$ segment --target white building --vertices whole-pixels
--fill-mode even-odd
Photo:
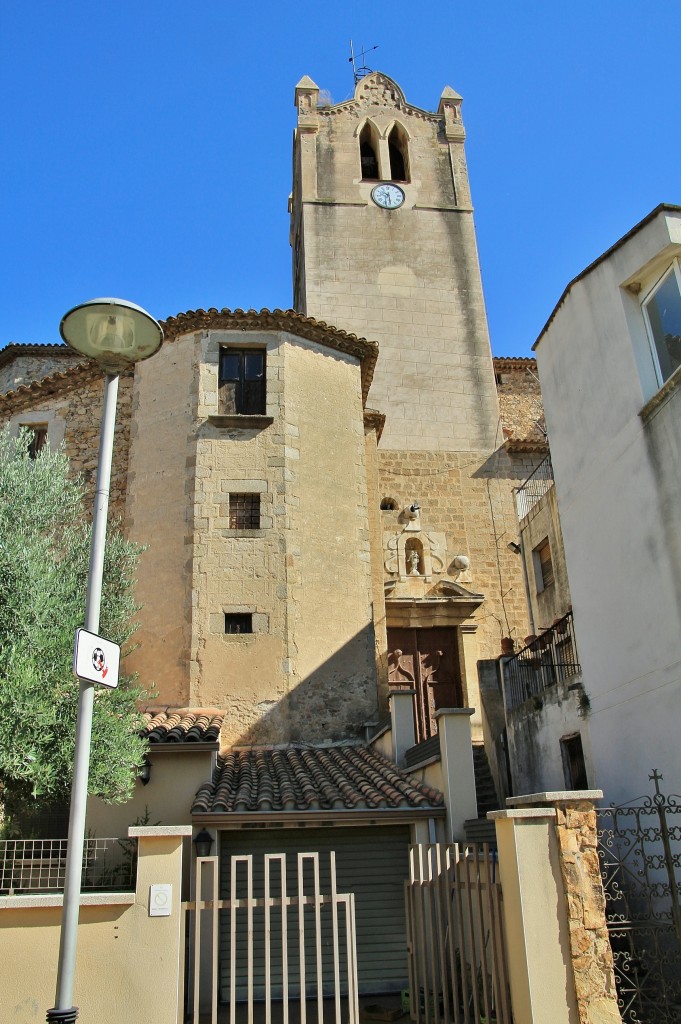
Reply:
[[[681,708],[681,314],[681,206],[660,205],[568,285],[535,345],[545,407],[581,666],[587,696],[594,776],[588,783],[604,789],[607,800],[623,802],[649,791],[648,774],[654,767],[662,771],[666,791],[677,791],[681,774],[679,715]]]

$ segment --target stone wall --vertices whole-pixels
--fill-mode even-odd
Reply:
[[[87,486],[86,513],[90,516],[93,505],[96,481],[103,397],[103,380],[99,378],[89,382],[80,388],[69,393],[65,413],[64,451],[69,460],[70,469],[73,474],[81,474]],[[125,519],[130,431],[130,416],[133,387],[133,373],[129,372],[120,376],[119,383],[109,503],[109,519]]]
[[[528,358],[515,358],[495,357],[493,360],[502,426],[506,437],[529,439],[541,441],[545,440],[544,413],[540,385],[537,373],[536,360]]]
[[[606,1024],[620,1019],[617,1007],[613,958],[605,916],[605,899],[597,849],[597,831],[596,814],[593,802],[586,800],[556,802],[556,832],[559,844],[561,866],[567,904],[571,953],[580,1024]]]
[[[66,370],[73,365],[84,362],[84,358],[65,346],[48,345],[42,346],[17,346],[11,345],[0,352],[0,395],[14,390],[20,386]]]
[[[262,330],[201,330],[177,337],[163,348],[149,369],[140,366],[135,406],[128,509],[133,537],[150,545],[140,564],[138,595],[145,608],[139,638],[143,646],[132,657],[146,684],[154,679],[162,702],[219,706],[227,711],[222,737],[228,743],[320,741],[362,734],[362,722],[376,717],[376,647],[372,617],[372,583],[369,541],[366,455],[359,358],[284,331]],[[254,419],[221,416],[218,407],[218,366],[220,346],[266,350],[267,415]],[[229,514],[230,495],[246,493],[260,496],[260,527],[246,530],[231,528]],[[225,633],[225,614],[252,615],[253,632]]]
[[[16,401],[6,407],[2,420],[14,434],[22,427],[41,426],[47,428],[47,441],[51,448],[62,447],[69,460],[71,475],[81,475],[86,485],[84,510],[88,517],[92,514],[95,488],[103,398],[103,379],[99,373],[88,370],[78,372],[78,379],[63,382],[49,394],[43,395],[39,389],[31,394],[18,396]],[[132,398],[133,378],[131,372],[120,377],[113,456],[109,513],[112,518],[124,519],[126,497],[130,435],[130,411]]]
[[[384,531],[399,531],[401,510],[416,500],[420,505],[423,531],[445,534],[446,547],[443,572],[433,578],[430,596],[435,596],[439,581],[449,579],[486,598],[473,619],[478,625],[479,658],[496,658],[500,653],[502,636],[522,639],[529,627],[521,558],[508,545],[518,537],[513,489],[531,473],[541,456],[511,456],[502,448],[494,453],[430,452],[401,453],[379,450],[381,498],[390,498],[396,503],[396,510],[382,513]],[[453,558],[464,554],[470,561],[469,570],[461,571],[454,566]]]

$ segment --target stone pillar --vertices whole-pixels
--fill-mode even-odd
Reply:
[[[570,962],[568,925],[554,825],[556,814],[554,808],[524,808],[491,812],[487,815],[496,825],[510,989],[514,1020],[527,1024],[578,1024],[577,1004]]]
[[[597,827],[594,800],[602,799],[602,790],[589,791],[549,792],[508,799],[507,804],[550,808],[554,814],[554,830],[558,851],[568,929],[570,955],[577,1003],[579,1024],[613,1024],[622,1020],[617,1003],[613,960],[605,914],[605,899],[597,849]]]
[[[137,928],[135,932],[122,937],[131,965],[127,972],[119,964],[116,979],[109,982],[114,988],[120,977],[125,977],[134,1018],[170,1023],[181,1019],[184,993],[183,935],[184,919],[182,908],[182,868],[183,838],[192,834],[192,825],[176,826],[132,826],[128,828],[128,837],[139,839],[135,907],[137,914]],[[152,887],[159,884],[169,885],[170,914],[153,918]],[[138,987],[149,993],[149,1009],[145,1009],[130,980],[133,974],[137,975]],[[152,976],[155,983],[150,987],[149,980]],[[124,1012],[119,1019],[127,1019]],[[101,1019],[95,1016],[88,1019]]]
[[[392,736],[392,757],[396,764],[403,766],[405,752],[415,744],[414,712],[414,698],[417,690],[411,689],[396,689],[389,692]]]
[[[471,717],[475,713],[473,708],[455,709],[440,709],[436,712],[440,749],[444,793],[447,810],[447,842],[465,842],[464,824],[466,820],[474,819],[478,817],[471,735]]]
[[[463,623],[458,629],[461,644],[460,665],[463,687],[463,699],[465,704],[474,710],[473,716],[470,723],[472,738],[475,742],[483,742],[482,706],[478,676],[479,645],[477,635],[478,625],[474,623]]]

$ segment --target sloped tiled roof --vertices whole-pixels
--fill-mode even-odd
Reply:
[[[13,413],[29,406],[34,402],[84,386],[92,381],[103,377],[103,371],[93,360],[77,363],[64,370],[55,372],[47,376],[28,383],[20,384],[13,390],[0,395],[0,413]]]
[[[370,747],[341,745],[331,747],[292,746],[228,749],[221,754],[212,779],[198,790],[192,809],[192,814],[241,815],[262,812],[288,813],[323,812],[327,814],[356,812],[373,814],[398,811],[435,813],[445,809],[442,793],[418,782]]]
[[[158,711],[148,710],[144,715],[147,724],[142,734],[152,745],[165,744],[218,743],[225,713],[214,709],[192,708],[169,709]]]
[[[10,342],[0,350],[0,365],[4,365],[17,357],[31,355],[37,355],[54,356],[59,357],[64,356],[72,358],[76,357],[76,353],[63,343],[22,343]]]

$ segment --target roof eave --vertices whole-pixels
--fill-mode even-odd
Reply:
[[[149,740],[148,743],[147,755],[164,754],[178,754],[197,753],[216,752],[220,750],[220,745],[219,741],[206,742],[204,741],[165,741],[167,740],[153,741]]]
[[[351,825],[383,825],[405,823],[436,817],[443,817],[447,814],[444,806],[430,807],[416,808],[380,808],[346,809],[294,811],[206,812],[192,812],[192,823],[225,828],[250,826],[254,828],[264,825],[274,825],[286,827],[295,827],[300,824],[316,823],[320,825],[334,824]]]
[[[618,249],[628,241],[659,214],[664,211],[675,213],[681,213],[681,206],[673,204],[661,203],[604,252],[578,274],[568,283],[539,334],[532,347],[533,352],[537,349],[560,308],[574,285],[607,259]]]

